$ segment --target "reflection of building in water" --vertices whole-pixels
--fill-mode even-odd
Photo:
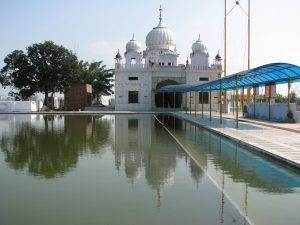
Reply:
[[[179,151],[182,155],[182,150],[180,148],[163,128],[153,117],[152,115],[147,116],[143,115],[118,115],[115,119],[115,161],[116,167],[119,171],[123,162],[126,176],[134,181],[134,179],[138,177],[142,170],[142,167],[145,167],[145,177],[149,185],[157,192],[158,198],[158,206],[160,206],[161,192],[162,188],[172,184],[175,176],[176,161],[178,156]]]
[[[65,125],[65,131],[69,132],[72,135],[83,138],[90,138],[92,135],[92,122],[93,118],[90,116],[80,116],[81,118],[79,121],[77,115],[71,115],[69,116],[64,117]]]
[[[190,158],[189,164],[191,176],[196,183],[197,185],[198,186],[201,181],[203,174],[203,172],[201,168],[195,163],[193,159]]]
[[[144,115],[119,115],[115,117],[115,164],[117,169],[119,170],[123,159],[124,163],[125,171],[127,177],[134,179],[139,175],[141,168],[143,160],[143,156],[144,152],[148,152],[148,150],[151,146],[151,130],[152,116],[145,117]]]

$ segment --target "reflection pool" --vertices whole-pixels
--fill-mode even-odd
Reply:
[[[30,115],[9,115],[1,114],[0,122],[0,224],[27,225],[111,224],[117,225],[194,224],[249,224],[244,214],[255,224],[299,224],[300,192],[300,175],[287,169],[275,163],[259,157],[217,136],[183,121],[170,116],[162,116],[158,117],[184,147],[184,150],[151,114],[86,116]]]

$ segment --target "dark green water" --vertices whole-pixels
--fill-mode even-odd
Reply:
[[[183,151],[175,141],[151,115],[79,116],[0,115],[0,225],[33,225],[110,224],[114,225],[197,224],[246,224],[241,212],[249,216],[255,224],[300,224],[300,216],[298,212],[300,205],[300,176],[296,173],[241,149],[231,143],[182,121],[169,117],[160,118],[183,144],[188,152]]]

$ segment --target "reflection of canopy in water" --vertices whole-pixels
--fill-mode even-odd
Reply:
[[[227,141],[225,141],[220,137],[212,134],[204,129],[197,127],[196,130],[194,124],[189,130],[190,123],[183,121],[182,127],[176,130],[183,130],[187,123],[188,124],[187,129],[180,133],[184,137],[180,137],[181,141],[187,140],[191,143],[185,143],[186,146],[191,145],[191,147],[186,147],[189,152],[197,162],[203,165],[203,161],[205,161],[204,168],[207,163],[208,158],[210,158],[213,163],[227,174],[231,176],[234,181],[247,183],[250,187],[259,188],[266,192],[283,193],[293,192],[293,188],[300,187],[300,176],[278,165],[274,165],[274,162],[270,162],[265,158],[255,155],[249,151],[240,149],[235,145]],[[172,129],[172,118],[165,119],[165,123],[171,131]],[[160,120],[164,120],[161,116]],[[209,157],[211,155],[214,157]]]
[[[220,142],[218,137],[214,137],[212,141],[212,148],[211,150],[215,157],[214,163],[232,177],[234,181],[248,183],[250,187],[259,188],[263,190],[263,191],[270,192],[280,193],[291,192],[293,188],[300,187],[300,176],[295,173],[293,174],[285,169],[275,165],[264,158],[257,156],[252,153],[248,151],[242,150],[236,147],[232,144],[227,142],[222,141],[221,149],[220,146]]]

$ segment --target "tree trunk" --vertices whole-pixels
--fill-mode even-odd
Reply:
[[[54,108],[54,100],[53,95],[54,97],[54,90],[51,95],[51,110],[55,109]]]
[[[47,106],[47,108],[49,104],[48,103],[48,91],[46,91],[45,94],[44,102],[44,106]]]

